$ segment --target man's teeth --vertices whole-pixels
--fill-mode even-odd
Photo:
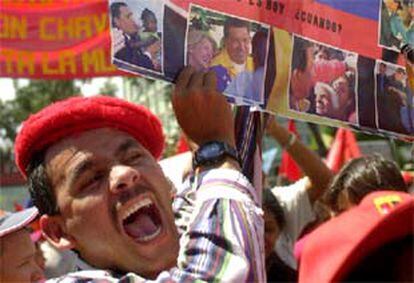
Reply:
[[[145,198],[143,199],[137,203],[133,205],[129,208],[127,210],[124,215],[123,214],[122,220],[124,220],[129,217],[129,216],[137,211],[142,208],[146,206],[148,206],[152,205],[152,203],[151,199],[147,198]]]

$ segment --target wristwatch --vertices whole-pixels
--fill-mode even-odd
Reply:
[[[193,160],[193,167],[194,169],[200,166],[209,166],[217,164],[224,160],[225,157],[230,157],[239,162],[238,154],[236,149],[227,144],[223,142],[217,141],[211,141],[204,144],[195,152]]]

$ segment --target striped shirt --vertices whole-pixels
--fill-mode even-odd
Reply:
[[[55,282],[187,282],[265,282],[264,245],[264,223],[261,202],[256,191],[249,182],[240,172],[227,169],[214,169],[189,178],[178,191],[173,204],[176,218],[176,224],[180,233],[180,249],[177,263],[177,267],[161,272],[155,280],[150,281],[136,274],[131,273],[123,274],[115,274],[108,270],[97,270],[82,261],[78,263],[79,271],[68,274],[60,278],[48,281]]]

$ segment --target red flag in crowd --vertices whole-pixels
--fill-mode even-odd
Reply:
[[[184,134],[182,132],[177,143],[176,148],[176,154],[178,154],[186,152],[190,150],[189,146],[187,142]]]
[[[21,211],[24,209],[23,205],[22,205],[17,202],[15,202],[13,203],[14,209],[16,212]]]
[[[406,171],[401,171],[402,175],[404,180],[407,185],[407,186],[411,186],[414,182],[414,172]]]
[[[288,153],[285,149],[282,154],[281,162],[279,170],[279,175],[281,175],[288,179],[289,181],[293,182],[301,178],[302,174],[302,173],[298,165]],[[289,131],[297,136],[297,138],[300,138],[295,125],[294,120],[289,120],[288,125],[288,129]]]
[[[346,162],[351,159],[359,157],[362,155],[353,132],[351,130],[340,128],[337,132],[334,140],[332,144],[326,160],[327,165],[333,172],[337,173]]]

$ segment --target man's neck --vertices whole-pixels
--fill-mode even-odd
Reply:
[[[232,61],[234,68],[235,69],[237,74],[245,70],[246,68],[246,63],[240,64],[238,64]]]

